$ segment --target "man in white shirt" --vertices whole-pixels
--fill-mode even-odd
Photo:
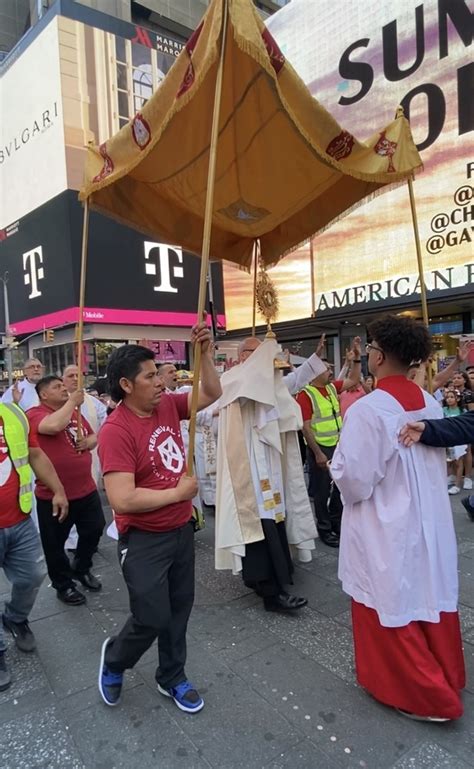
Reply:
[[[24,412],[30,408],[39,405],[39,399],[36,390],[36,385],[43,375],[44,367],[40,360],[36,358],[28,358],[23,367],[25,377],[22,381],[16,382],[6,390],[1,400],[4,403],[16,403]],[[22,394],[18,399],[18,393]]]
[[[172,363],[168,363],[157,363],[157,372],[159,375],[166,391],[173,392],[178,388],[177,371],[176,366]]]
[[[105,405],[97,398],[88,393],[84,393],[84,401],[81,407],[81,413],[87,420],[97,435],[107,416],[107,410]],[[75,365],[69,365],[64,369],[62,379],[67,391],[70,394],[76,391],[78,386],[78,367]]]

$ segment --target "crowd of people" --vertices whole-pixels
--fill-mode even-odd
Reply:
[[[335,380],[322,337],[313,355],[296,370],[286,365],[275,339],[246,338],[239,346],[239,363],[219,377],[214,366],[211,334],[205,321],[192,327],[191,342],[202,346],[194,468],[186,466],[192,383],[180,376],[173,364],[156,364],[151,350],[131,343],[114,350],[108,363],[106,382],[83,391],[76,365],[46,377],[40,360],[26,360],[24,378],[6,391],[0,405],[0,565],[13,587],[1,621],[21,651],[32,652],[36,646],[28,618],[46,572],[58,599],[72,607],[86,603],[87,591],[100,591],[102,586],[93,569],[93,559],[105,526],[102,491],[115,514],[112,534],[118,541],[119,564],[129,593],[130,616],[118,634],[104,640],[99,663],[98,689],[107,706],[119,705],[125,675],[157,639],[159,663],[155,675],[158,691],[187,713],[197,713],[205,704],[186,674],[186,630],[194,599],[194,534],[204,506],[215,506],[215,568],[229,569],[262,598],[264,610],[293,613],[306,607],[307,598],[290,593],[295,559],[308,562],[315,554],[315,539],[339,551],[339,575],[344,590],[351,598],[357,681],[378,700],[413,718],[443,721],[461,716],[464,666],[459,626],[456,545],[449,495],[472,489],[472,444],[474,440],[474,366],[466,366],[472,344],[461,340],[456,358],[445,370],[430,376],[431,342],[426,328],[411,319],[391,316],[372,324],[366,350],[369,374],[363,378],[361,340],[354,338],[341,373]],[[4,637],[0,627],[0,692],[11,685]],[[461,500],[469,517],[474,522],[474,495]]]

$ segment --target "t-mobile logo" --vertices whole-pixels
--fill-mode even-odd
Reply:
[[[23,254],[23,267],[25,271],[24,280],[25,285],[30,286],[31,290],[28,298],[31,299],[41,296],[41,292],[38,288],[38,281],[44,279],[44,270],[42,266],[43,262],[43,255],[42,246],[39,246]]]
[[[144,242],[145,258],[146,262],[145,267],[145,271],[147,275],[159,276],[159,284],[154,286],[154,291],[161,292],[177,293],[179,289],[171,284],[171,277],[181,279],[185,276],[182,265],[183,261],[183,253],[180,247],[146,241]],[[172,265],[172,258],[177,264]],[[154,254],[153,261],[151,261],[153,251]]]

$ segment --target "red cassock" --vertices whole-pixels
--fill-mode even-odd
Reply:
[[[413,620],[398,624],[385,620],[383,625],[375,608],[371,608],[352,596],[352,621],[357,680],[371,695],[384,704],[419,716],[452,719],[462,716],[463,706],[460,695],[466,681],[459,617],[453,601],[453,610],[439,611],[439,621]],[[425,398],[421,388],[402,377],[388,377],[379,382],[379,389],[389,393],[408,413],[424,408]],[[392,569],[390,563],[380,552],[368,549],[362,543],[354,558],[380,561],[388,572]],[[399,536],[397,548],[407,546],[409,531],[405,537]],[[381,518],[374,523],[386,526],[387,512],[381,509]],[[388,506],[394,501],[389,496],[384,500]],[[370,594],[373,606],[380,607]],[[418,492],[408,488],[408,495]],[[415,605],[415,612],[424,607]],[[410,495],[405,503],[410,507]],[[358,585],[364,581],[359,577]],[[346,570],[343,575],[348,579]]]
[[[352,618],[357,680],[360,685],[382,703],[417,715],[455,719],[463,715],[463,705],[459,695],[465,685],[465,671],[458,612],[441,612],[439,623],[414,621],[404,627],[390,628],[381,625],[376,611],[352,600]]]

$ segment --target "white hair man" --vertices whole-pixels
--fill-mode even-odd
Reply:
[[[177,371],[176,366],[172,363],[165,362],[157,364],[157,372],[163,384],[163,386],[168,393],[174,392],[178,388]]]
[[[39,400],[36,390],[36,384],[42,378],[44,370],[44,366],[38,358],[28,358],[23,366],[24,378],[21,382],[16,382],[8,388],[1,399],[3,403],[16,403],[24,411],[39,404]]]
[[[87,420],[91,426],[96,435],[107,417],[107,410],[105,405],[96,397],[86,392],[84,394],[84,401],[81,407],[81,413]],[[62,380],[69,395],[76,391],[78,386],[78,379],[79,371],[77,365],[70,364],[63,371],[63,375]]]

